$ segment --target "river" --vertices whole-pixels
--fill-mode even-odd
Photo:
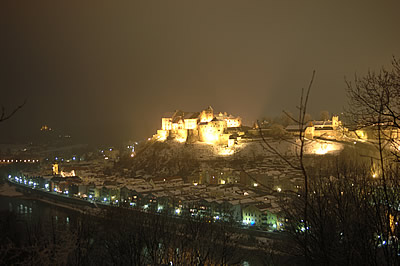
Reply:
[[[25,195],[15,190],[15,187],[4,184],[0,186],[0,209],[2,225],[3,228],[9,228],[15,241],[26,241],[27,236],[31,233],[35,226],[40,225],[47,229],[56,228],[61,231],[70,232],[74,232],[75,225],[79,224],[82,220],[82,214],[69,208],[64,208],[60,205],[54,205]],[[245,259],[242,263],[242,265],[263,265],[262,261],[266,260],[266,253],[260,251],[252,248],[250,249],[243,249],[239,248],[240,252]],[[10,216],[12,222],[7,224],[7,219],[4,219],[5,215],[3,214]],[[102,222],[98,219],[95,219],[96,227],[101,226]],[[279,262],[275,264],[280,264]]]
[[[24,220],[28,222],[37,221],[43,221],[48,222],[53,219],[58,222],[63,221],[68,224],[75,216],[75,212],[71,210],[66,209],[33,199],[25,197],[9,197],[0,195],[0,210],[2,213],[6,212],[10,212],[16,215],[20,219]]]

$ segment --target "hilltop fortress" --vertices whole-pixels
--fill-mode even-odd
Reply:
[[[179,110],[164,114],[162,118],[162,128],[153,136],[158,140],[163,141],[167,139],[174,139],[180,142],[187,142],[192,143],[198,141],[210,144],[215,144],[232,146],[234,144],[233,133],[229,132],[229,129],[237,129],[241,127],[241,118],[230,115],[226,113],[219,113],[215,115],[213,108],[210,106],[200,112],[186,112]]]

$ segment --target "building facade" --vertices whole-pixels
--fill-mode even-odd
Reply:
[[[230,135],[226,131],[227,128],[236,128],[241,127],[241,118],[223,113],[214,114],[214,109],[210,106],[200,112],[186,112],[179,110],[165,114],[162,118],[161,128],[154,137],[158,140],[162,141],[168,139],[166,138],[174,139],[180,142],[194,142],[198,141],[213,144],[229,145],[229,139]]]

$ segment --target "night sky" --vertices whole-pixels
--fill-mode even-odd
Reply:
[[[307,86],[313,70],[317,71],[310,101],[310,113],[317,116],[322,109],[339,114],[347,104],[344,77],[352,78],[355,73],[363,75],[367,71],[390,65],[392,55],[400,57],[400,1],[235,1],[90,1],[14,1],[2,0],[0,4],[0,101],[9,111],[27,98],[27,105],[11,119],[0,124],[0,142],[4,143],[21,139],[27,139],[44,124],[73,135],[78,141],[113,142],[142,139],[151,136],[161,125],[161,117],[164,112],[176,110],[199,111],[211,104],[216,111],[225,111],[242,117],[247,124],[265,115],[278,116],[283,109],[295,112],[301,88]]]

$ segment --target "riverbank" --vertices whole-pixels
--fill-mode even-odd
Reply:
[[[24,186],[24,185],[12,182],[8,180],[0,185],[0,196],[8,198],[16,198],[24,200],[37,201],[56,207],[75,212],[84,214],[95,215],[99,214],[101,211],[98,207],[98,205],[87,201],[76,198],[66,197],[62,195],[54,194],[50,192],[43,191]]]
[[[24,194],[20,192],[17,191],[15,186],[13,186],[6,182],[4,182],[4,183],[0,185],[0,196],[7,197],[20,197],[24,196]]]
[[[8,197],[0,196],[4,202],[3,207],[9,211],[22,215],[23,219],[30,219],[34,216],[41,220],[62,222],[62,226],[66,226],[64,231],[72,229],[72,224],[76,224],[85,225],[89,219],[93,222],[89,227],[96,232],[93,236],[98,241],[102,242],[103,231],[107,231],[107,234],[113,234],[118,231],[118,228],[128,223],[126,230],[130,231],[139,232],[146,231],[146,234],[162,228],[166,230],[162,235],[156,237],[162,239],[167,234],[176,240],[184,236],[191,238],[190,233],[192,229],[197,228],[203,230],[210,230],[216,234],[218,230],[226,230],[225,234],[215,238],[210,244],[221,248],[221,242],[225,235],[235,239],[235,243],[226,244],[225,248],[234,249],[241,256],[252,265],[258,265],[261,260],[265,259],[268,254],[279,260],[285,259],[285,255],[273,248],[282,244],[283,237],[282,233],[269,233],[245,229],[227,227],[219,223],[212,225],[208,223],[200,223],[197,221],[187,220],[182,217],[167,216],[156,213],[146,212],[130,208],[120,208],[111,206],[103,205],[99,207],[91,207],[80,199],[71,198],[58,193],[47,192],[22,186],[17,183],[5,184],[0,187],[0,191],[3,191],[5,195],[11,195]],[[118,235],[117,241],[126,241],[121,235]],[[213,228],[219,228],[216,232]],[[184,228],[186,233],[182,233]]]

